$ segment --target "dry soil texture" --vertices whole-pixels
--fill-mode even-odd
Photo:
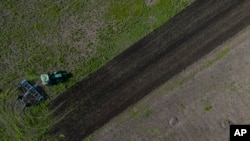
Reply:
[[[156,30],[133,45],[121,54],[107,64],[85,79],[81,81],[58,97],[54,101],[51,105],[51,109],[57,108],[54,115],[59,117],[65,113],[68,113],[61,121],[57,123],[48,131],[48,135],[61,137],[61,140],[81,140],[85,137],[133,104],[157,88],[174,76],[201,58],[248,26],[250,22],[250,1],[245,0],[210,0],[208,1],[198,0],[161,27]],[[168,123],[174,128],[166,128],[172,131],[169,131],[167,137],[176,140],[194,140],[192,135],[201,136],[205,139],[209,138],[195,132],[201,130],[210,132],[213,126],[206,123],[201,124],[197,126],[192,118],[197,115],[196,119],[202,119],[208,112],[213,110],[213,103],[204,98],[203,116],[198,114],[202,111],[195,111],[196,103],[195,98],[202,100],[200,93],[190,97],[192,92],[182,95],[169,97],[169,104],[167,104],[166,115],[176,112],[171,108],[178,99],[184,101],[179,106],[184,110],[187,108],[189,112],[193,112],[187,119],[180,119],[185,117],[177,114],[173,116]],[[194,93],[199,89],[199,85],[188,88]],[[216,83],[209,79],[204,79],[202,83],[208,84]],[[177,135],[176,128],[187,134],[181,135]],[[190,128],[177,128],[184,124],[189,124]],[[210,115],[209,120],[216,120],[216,116]],[[223,126],[233,119],[225,119]],[[150,115],[150,109],[146,109],[146,115]],[[213,60],[206,65],[206,68],[213,63]],[[193,128],[192,133],[188,134],[191,128]],[[181,80],[178,85],[184,85]],[[145,129],[149,126],[145,122]],[[136,140],[145,140],[138,137]],[[223,55],[219,54],[217,60]],[[184,106],[189,103],[191,107]],[[226,49],[222,54],[227,53]],[[161,120],[160,116],[156,120]],[[155,129],[156,134],[159,129]],[[206,87],[209,90],[213,88]],[[182,120],[187,121],[178,122]],[[220,73],[215,71],[214,73]],[[211,81],[210,83],[205,81]],[[184,114],[189,115],[189,113]]]
[[[250,70],[250,42],[249,38],[250,34],[250,26],[249,26],[224,43],[200,60],[193,64],[183,71],[150,93],[136,104],[132,106],[99,129],[86,139],[92,139],[92,141],[169,141],[229,141],[229,124],[250,124],[250,118],[249,104],[250,98]]]

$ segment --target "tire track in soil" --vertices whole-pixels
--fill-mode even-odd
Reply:
[[[250,1],[244,0],[210,0],[208,1],[198,0],[174,17],[168,22],[133,45],[104,66],[66,91],[54,100],[50,106],[50,109],[58,108],[54,113],[55,116],[59,116],[66,112],[70,109],[69,114],[63,118],[60,122],[56,123],[47,133],[48,136],[55,136],[61,134],[65,134],[63,140],[81,140],[98,128],[123,111],[129,106],[142,98],[156,88],[208,53],[226,40],[234,35],[245,27],[250,24]],[[60,103],[63,106],[57,107]]]

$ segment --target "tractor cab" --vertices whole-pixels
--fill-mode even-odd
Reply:
[[[48,85],[49,81],[50,81],[49,76],[49,74],[41,74],[41,76],[40,77],[43,85]]]

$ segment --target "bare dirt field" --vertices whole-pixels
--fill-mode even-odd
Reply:
[[[250,56],[250,42],[249,38],[250,34],[250,25],[243,30],[198,61],[150,93],[137,103],[129,108],[106,124],[89,137],[94,141],[136,141],[164,141],[168,140],[179,141],[229,141],[229,124],[250,124],[250,113],[249,108],[250,94]]]
[[[248,81],[241,81],[241,77],[246,78],[248,69],[246,65],[250,61],[242,62],[242,58],[235,59],[231,59],[234,63],[223,63],[222,57],[229,52],[233,56],[244,57],[240,53],[247,54],[247,49],[249,42],[242,42],[247,40],[247,35],[243,36],[241,44],[231,43],[233,36],[243,30],[250,31],[247,27],[250,22],[250,1],[238,1],[232,0],[212,1],[206,1],[198,0],[167,23],[136,43],[113,60],[71,88],[55,99],[50,108],[53,109],[57,108],[54,115],[59,117],[65,113],[69,113],[64,118],[48,131],[48,136],[60,136],[62,140],[81,140],[114,117],[145,96],[158,88],[177,74],[185,70],[183,73],[190,73],[189,81],[180,79],[177,83],[181,88],[168,87],[165,93],[160,96],[151,97],[147,100],[151,95],[142,100],[149,102],[143,111],[144,119],[139,109],[133,109],[133,114],[137,119],[123,117],[124,120],[115,122],[118,117],[112,121],[103,128],[104,132],[99,132],[94,138],[101,140],[157,140],[164,140],[168,139],[177,140],[210,140],[211,136],[214,135],[213,140],[221,140],[227,138],[227,129],[229,122],[237,123],[241,120],[245,122],[244,114],[247,107],[237,110],[244,106],[247,102],[245,97],[237,97],[241,94],[247,97],[247,93],[242,93],[249,89],[241,89],[242,85],[246,85]],[[217,47],[223,43],[232,48],[238,45],[246,50],[237,54],[236,49],[224,49],[214,59],[209,61],[203,66],[200,72],[193,63],[200,59]],[[241,71],[236,73],[237,64],[242,64]],[[240,74],[246,72],[242,76],[233,74]],[[234,83],[229,81],[231,77]],[[233,114],[238,116],[232,116],[228,116]],[[243,31],[242,35],[247,34]],[[229,90],[227,86],[232,87]],[[196,70],[192,71],[192,67]],[[203,135],[204,132],[208,134]],[[148,135],[143,136],[144,133]]]

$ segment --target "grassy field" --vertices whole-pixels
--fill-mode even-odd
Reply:
[[[6,141],[19,140],[36,140],[42,137],[50,126],[58,120],[50,116],[52,111],[48,111],[47,106],[56,96],[106,63],[138,40],[158,27],[190,4],[193,0],[157,0],[153,1],[145,0],[108,0],[104,1],[100,0],[87,0],[83,1],[73,0],[69,1],[59,0],[53,0],[15,1],[8,0],[0,2],[0,96],[0,140]],[[66,70],[74,74],[68,82],[51,87],[46,87],[45,90],[50,98],[36,107],[28,108],[21,113],[19,104],[16,100],[18,93],[16,87],[19,81],[23,79],[27,79],[35,83],[38,82],[40,73],[58,70]]]

